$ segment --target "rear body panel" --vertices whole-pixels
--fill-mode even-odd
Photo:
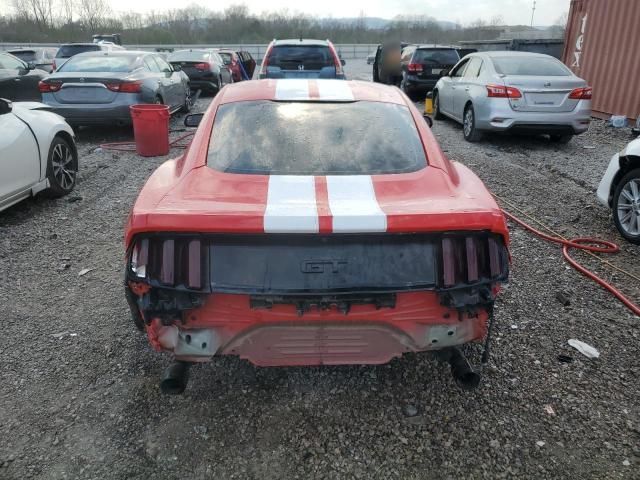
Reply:
[[[172,352],[177,360],[206,361],[219,354],[238,355],[258,365],[307,365],[383,363],[406,352],[433,350],[479,340],[485,336],[490,306],[508,274],[508,231],[501,211],[478,178],[464,166],[448,162],[419,113],[397,89],[358,82],[340,83],[349,87],[352,101],[367,99],[408,105],[422,139],[429,166],[406,174],[317,176],[257,175],[223,173],[205,165],[208,142],[217,106],[229,102],[275,98],[282,90],[276,80],[231,85],[215,98],[185,156],[162,165],[147,182],[129,217],[125,239],[128,253],[126,297],[155,349]],[[321,84],[307,87],[307,92],[330,91],[330,85]],[[323,101],[305,97],[298,88],[295,100]]]

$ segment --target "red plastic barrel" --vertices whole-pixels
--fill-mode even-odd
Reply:
[[[140,104],[130,106],[130,110],[132,119],[137,153],[142,156],[149,157],[167,155],[169,152],[169,121],[170,115],[168,106],[157,104]]]

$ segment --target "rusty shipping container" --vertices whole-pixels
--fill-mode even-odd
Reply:
[[[636,119],[640,114],[640,0],[572,0],[567,26],[563,56],[563,61],[577,75],[585,79],[593,88],[593,115],[605,118],[612,114],[621,115]]]

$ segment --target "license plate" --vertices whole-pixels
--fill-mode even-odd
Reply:
[[[443,69],[437,68],[439,69],[432,69],[431,72],[433,74],[437,74],[439,75],[442,70]]]

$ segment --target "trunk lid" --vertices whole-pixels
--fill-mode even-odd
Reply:
[[[75,73],[67,75],[58,74],[49,78],[48,82],[62,82],[61,89],[52,94],[56,101],[62,104],[104,104],[113,102],[116,99],[117,93],[108,89],[106,85],[109,83],[121,83],[123,80],[122,73],[84,72]]]
[[[510,76],[502,76],[502,80],[505,85],[517,88],[522,94],[522,98],[511,98],[510,103],[513,110],[525,112],[535,112],[556,113],[569,112],[575,109],[579,101],[568,97],[574,89],[586,86],[585,82],[579,78],[570,76],[562,77],[542,77],[508,75]]]

